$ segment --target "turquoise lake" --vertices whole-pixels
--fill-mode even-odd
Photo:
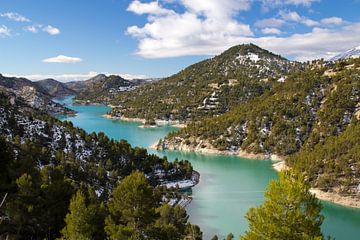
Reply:
[[[277,178],[277,173],[273,170],[271,161],[252,160],[229,156],[208,155],[169,151],[157,151],[148,149],[149,152],[162,156],[167,156],[171,161],[176,158],[190,160],[193,166],[201,175],[200,182],[192,191],[193,200],[187,209],[191,222],[200,226],[205,240],[209,239],[216,234],[220,237],[224,237],[231,232],[235,235],[235,239],[247,229],[248,225],[244,216],[249,208],[260,204],[263,200],[263,193],[270,180]],[[61,120],[72,121],[75,126],[83,128],[88,132],[103,132],[111,138],[118,139],[125,139],[132,145],[147,148],[168,133],[177,129],[170,126],[165,126],[157,128],[139,128],[140,123],[112,120],[101,117],[111,108],[104,106],[80,106],[72,105],[71,97],[67,97],[58,101],[77,111],[77,115],[72,117],[60,117]],[[322,227],[324,233],[337,239],[352,240],[360,239],[360,210],[348,208],[324,202],[323,209],[325,220]]]

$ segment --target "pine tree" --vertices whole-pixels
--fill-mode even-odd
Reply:
[[[185,236],[184,240],[202,240],[202,233],[199,226],[195,225],[188,224],[186,230],[186,238]]]
[[[107,217],[105,230],[111,239],[124,239],[135,240],[148,239],[152,234],[152,227],[157,217],[156,215],[155,208],[159,206],[160,199],[155,196],[153,187],[148,182],[144,174],[139,172],[135,172],[125,178],[114,188],[111,199],[108,205],[110,215]]]
[[[241,239],[245,240],[262,239],[286,239],[290,240],[305,239],[324,239],[320,227],[323,221],[323,217],[320,213],[321,209],[321,203],[309,191],[309,186],[304,183],[304,177],[298,173],[288,171],[280,172],[280,179],[271,182],[265,194],[265,200],[263,204],[258,207],[249,209],[246,217],[249,222],[249,231]]]
[[[210,239],[213,240],[218,240],[219,239],[217,235],[215,235]]]
[[[185,232],[189,216],[187,214],[184,208],[178,205],[174,207],[167,204],[160,206],[156,211],[161,216],[156,221],[155,225],[155,229],[158,229],[158,239],[169,240],[183,239],[185,236]]]
[[[229,233],[226,238],[226,240],[230,240],[234,239],[234,235],[231,233]]]
[[[66,224],[65,228],[61,231],[63,239],[74,240],[88,240],[92,239],[96,232],[97,228],[92,225],[94,217],[96,216],[96,206],[94,205],[87,206],[86,201],[86,197],[79,189],[76,193],[71,200],[69,208],[69,212],[66,216],[65,220]]]

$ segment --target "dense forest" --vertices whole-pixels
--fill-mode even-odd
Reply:
[[[274,154],[282,156],[287,156],[298,153],[297,155],[289,159],[288,163],[308,174],[314,186],[321,186],[329,190],[341,185],[341,192],[354,192],[360,182],[359,178],[360,170],[358,166],[359,162],[357,155],[359,155],[358,140],[355,134],[358,128],[360,120],[360,59],[351,59],[346,61],[340,61],[333,65],[327,65],[320,62],[316,62],[308,66],[307,70],[289,75],[284,83],[275,83],[272,89],[252,100],[242,104],[230,111],[218,117],[204,119],[190,124],[185,128],[178,132],[170,134],[166,139],[160,142],[158,147],[164,149],[188,149],[192,150],[204,148],[215,149],[236,153],[240,151],[263,154],[266,158]],[[342,147],[340,143],[348,147]],[[331,149],[329,153],[324,152]]]
[[[7,93],[0,93],[0,123],[0,157],[1,165],[0,184],[1,203],[0,212],[1,216],[0,233],[1,238],[18,239],[54,239],[62,236],[65,239],[103,239],[106,235],[113,239],[112,235],[120,236],[124,239],[141,239],[145,236],[152,236],[152,239],[179,239],[190,233],[202,237],[198,227],[189,224],[185,210],[179,204],[170,204],[170,200],[178,201],[183,195],[176,189],[168,189],[163,186],[164,183],[192,178],[193,168],[188,161],[179,161],[169,162],[164,158],[160,158],[155,155],[149,155],[145,149],[132,147],[125,141],[116,141],[108,139],[103,133],[87,133],[80,129],[74,128],[70,122],[61,122],[46,114],[31,108],[19,98],[11,102]],[[126,210],[134,208],[145,208],[146,214],[141,210],[130,213]],[[116,201],[121,201],[122,210],[118,210],[118,204],[112,205]],[[176,237],[163,237],[177,233]]]
[[[206,116],[217,116],[242,103],[261,95],[272,87],[272,85],[291,72],[294,72],[303,68],[303,64],[289,61],[281,57],[252,44],[246,44],[233,47],[216,57],[192,65],[172,76],[150,85],[140,86],[134,90],[116,95],[110,102],[114,106],[116,106],[110,114],[114,116],[123,116],[133,118],[171,120],[175,120],[183,122],[187,122],[199,119]]]

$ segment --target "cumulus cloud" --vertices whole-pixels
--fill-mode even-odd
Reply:
[[[82,81],[87,80],[101,73],[94,71],[90,71],[92,72],[85,73],[81,73],[59,74],[22,74],[24,75],[18,74],[4,74],[5,76],[14,77],[22,77],[35,81],[46,79],[55,79],[62,82],[78,81]],[[120,74],[104,72],[102,72],[103,74],[108,75],[118,75],[124,78],[125,79],[131,80],[136,79],[144,79],[149,78],[145,75],[137,74],[127,74],[129,73]]]
[[[60,34],[60,30],[57,28],[50,25],[48,25],[42,29],[45,33],[46,32],[51,35],[56,35]]]
[[[10,33],[10,29],[6,26],[5,25],[1,25],[0,28],[0,37],[7,37],[11,35]]]
[[[290,22],[294,22],[303,24],[309,27],[311,27],[319,25],[320,24],[316,21],[303,16],[300,16],[297,12],[293,11],[285,11],[281,10],[279,13],[283,20]]]
[[[145,14],[149,15],[147,23],[143,26],[131,26],[127,29],[127,33],[140,41],[137,54],[148,58],[169,57],[192,54],[204,54],[204,49],[215,47],[221,42],[224,43],[228,42],[235,38],[249,36],[253,35],[249,25],[238,21],[233,17],[238,13],[249,9],[251,4],[251,0],[230,0],[226,1],[218,0],[209,1],[197,0],[178,0],[184,7],[186,11],[179,13],[161,6],[159,1],[153,1],[146,4],[136,0],[129,5],[128,10],[137,14]]]
[[[262,33],[269,36],[255,37],[249,25],[239,21],[241,12],[250,9],[252,1],[231,0],[227,1],[219,0],[208,1],[198,0],[168,0],[150,1],[146,3],[136,0],[130,3],[128,11],[141,15],[146,14],[147,22],[142,26],[136,25],[128,27],[127,33],[139,41],[137,54],[146,58],[161,58],[191,55],[216,55],[232,46],[245,43],[253,43],[277,53],[299,61],[303,61],[318,58],[328,58],[337,53],[360,44],[360,23],[349,23],[338,17],[332,17],[316,20],[301,15],[294,11],[286,10],[279,11],[275,17],[256,21],[254,25]],[[308,7],[317,0],[263,0],[262,4],[270,4],[286,9],[288,5]],[[281,27],[293,23],[301,24],[312,28],[306,33],[288,33],[283,36],[278,36],[283,34]],[[171,8],[174,2],[181,5],[181,8]],[[175,9],[182,9],[180,13]]]
[[[261,29],[261,32],[264,34],[269,34],[278,35],[282,34],[282,31],[280,29],[276,28],[263,28],[265,29]]]
[[[127,10],[139,15],[145,14],[162,15],[170,14],[175,13],[171,10],[169,10],[164,8],[159,5],[159,2],[156,1],[148,3],[141,3],[140,1],[136,0],[132,2],[131,2],[127,9]]]
[[[282,26],[287,22],[282,19],[274,18],[270,18],[266,19],[258,20],[255,22],[255,26],[258,27],[262,28],[265,27],[280,27]]]
[[[338,17],[328,17],[330,18],[325,18],[321,20],[321,23],[327,25],[342,25],[344,22],[342,18]]]
[[[77,57],[72,57],[61,55],[59,55],[55,57],[49,58],[42,60],[43,62],[48,63],[77,63],[82,61],[82,59]]]
[[[312,5],[314,2],[318,2],[321,0],[261,0],[264,8],[268,8],[281,7],[287,5],[291,5],[300,6],[300,5],[308,7]]]
[[[18,22],[30,22],[30,19],[26,18],[26,17],[19,14],[15,12],[4,12],[6,13],[1,13],[0,15],[1,17],[5,17],[11,20]]]
[[[294,34],[288,37],[272,37],[252,38],[242,39],[241,42],[252,42],[264,48],[286,56],[291,56],[296,60],[303,61],[321,58],[327,59],[352,47],[358,46],[360,43],[360,23],[353,23],[345,26],[339,29],[315,28],[310,33],[300,34]]]

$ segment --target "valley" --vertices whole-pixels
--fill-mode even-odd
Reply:
[[[190,222],[199,225],[205,239],[209,239],[216,234],[222,238],[231,232],[237,235],[246,233],[247,227],[245,216],[249,208],[262,204],[264,200],[264,194],[270,181],[278,178],[272,164],[280,162],[283,167],[303,174],[313,193],[319,198],[353,208],[346,208],[323,201],[325,221],[322,228],[324,233],[342,239],[352,239],[356,236],[359,220],[359,209],[360,185],[359,133],[360,91],[360,59],[348,56],[355,51],[349,51],[334,62],[321,60],[303,63],[288,60],[252,44],[234,46],[221,54],[193,65],[172,76],[162,79],[143,79],[127,80],[119,76],[100,74],[88,80],[64,83],[51,79],[34,82],[26,79],[0,76],[0,87],[2,102],[0,125],[1,135],[20,156],[31,153],[35,160],[32,166],[40,175],[44,168],[58,168],[66,181],[72,182],[74,191],[84,186],[94,192],[101,201],[107,202],[115,186],[134,171],[141,171],[156,191],[162,191],[161,204],[186,207]],[[179,231],[184,237],[192,226],[186,219],[187,228]],[[341,217],[344,213],[349,217],[345,222]],[[28,144],[36,150],[27,150]],[[67,195],[64,204],[70,202]],[[57,235],[58,229],[50,234]]]

